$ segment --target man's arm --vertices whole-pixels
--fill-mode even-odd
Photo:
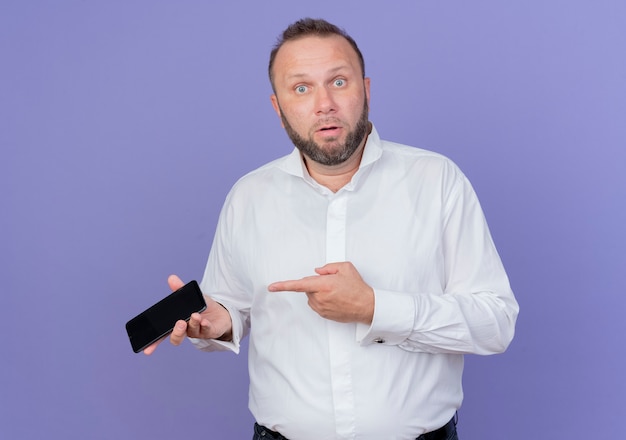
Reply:
[[[489,354],[503,352],[512,340],[519,307],[511,290],[508,279],[492,240],[480,206],[471,186],[465,178],[460,178],[447,201],[441,239],[445,277],[440,280],[442,292],[398,292],[367,285],[352,263],[332,263],[316,270],[318,275],[301,279],[272,283],[267,290],[304,292],[308,295],[310,307],[323,317],[336,321],[357,323],[357,340],[363,345],[378,343],[397,346],[408,351],[435,353],[464,353]]]

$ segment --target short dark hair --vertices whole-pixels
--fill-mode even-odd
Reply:
[[[272,70],[276,56],[279,50],[285,42],[295,40],[309,36],[315,36],[324,37],[336,35],[340,36],[346,39],[355,51],[358,57],[361,67],[363,77],[365,77],[365,71],[364,58],[355,41],[346,31],[327,21],[322,19],[303,18],[293,23],[287,27],[279,37],[270,54],[268,70],[270,82],[274,90],[273,74]]]

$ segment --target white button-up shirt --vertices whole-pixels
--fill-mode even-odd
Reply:
[[[250,410],[259,423],[293,440],[322,439],[413,439],[446,423],[462,403],[463,353],[491,354],[504,351],[513,337],[518,307],[473,189],[464,175],[450,160],[438,154],[381,140],[374,128],[368,137],[359,170],[345,187],[335,193],[315,182],[309,175],[298,150],[247,174],[234,185],[223,206],[201,288],[230,311],[233,324],[233,342],[191,340],[202,350],[239,350],[240,341],[249,332]],[[314,268],[340,261],[351,261],[364,279],[375,291],[375,310],[372,325],[334,322],[321,317],[308,306],[305,293],[267,291],[269,283],[315,275]]]

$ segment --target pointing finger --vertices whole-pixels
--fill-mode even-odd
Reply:
[[[268,290],[271,292],[287,291],[298,292],[312,292],[318,290],[315,288],[318,277],[307,277],[299,280],[294,280],[282,281],[273,283],[268,286]]]

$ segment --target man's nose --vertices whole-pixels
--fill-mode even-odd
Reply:
[[[333,96],[332,92],[325,87],[321,87],[316,90],[315,101],[315,110],[316,114],[326,114],[335,112],[337,110],[337,106]]]

